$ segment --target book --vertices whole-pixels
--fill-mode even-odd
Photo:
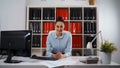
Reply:
[[[72,26],[73,27],[72,29],[73,31],[72,30],[73,34],[76,34],[76,23],[75,22],[71,22],[73,23]]]
[[[54,22],[49,22],[49,31],[54,30]]]
[[[46,48],[46,44],[47,36],[42,36],[42,47],[45,48]]]
[[[68,9],[66,8],[57,8],[56,11],[56,17],[57,19],[60,15],[64,20],[68,20]]]
[[[74,36],[72,36],[72,48],[75,48],[76,41],[74,40],[76,40]]]
[[[33,35],[33,43],[32,47],[40,47],[40,42],[39,44],[40,40],[40,36],[37,36]]]
[[[77,28],[76,31],[77,34],[82,34],[82,23],[81,22],[77,22],[76,25]]]
[[[70,22],[70,31],[73,35],[73,24],[74,23]]]
[[[68,22],[65,22],[64,24],[65,26],[64,25],[64,30],[68,31]]]
[[[50,29],[50,27],[48,26],[50,26],[49,22],[46,22],[46,34],[48,34]]]
[[[46,34],[47,34],[47,29],[46,26],[47,28],[47,23],[45,22],[43,22],[43,33]]]

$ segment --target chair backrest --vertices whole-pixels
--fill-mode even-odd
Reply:
[[[46,50],[44,50],[42,55],[45,56],[46,56]]]

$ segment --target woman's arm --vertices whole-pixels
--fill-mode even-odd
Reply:
[[[66,57],[71,56],[72,46],[72,36],[70,32],[69,38],[67,42],[67,48],[65,49],[65,53]]]
[[[51,57],[52,57],[52,47],[50,43],[50,38],[51,40],[50,34],[48,34],[47,38],[46,47],[47,45],[46,52],[46,56]]]

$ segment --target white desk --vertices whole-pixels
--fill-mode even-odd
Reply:
[[[54,61],[46,60],[41,60],[31,59],[27,57],[13,57],[13,59],[20,60],[24,61],[24,62],[13,64],[8,63],[4,63],[4,60],[6,59],[1,59],[0,62],[0,68],[46,68],[50,67],[48,68],[52,67],[50,68],[54,67],[56,67],[60,68],[58,67],[63,68],[63,67],[66,68],[99,68],[103,67],[110,68],[114,68],[114,66],[118,67],[119,68],[120,66],[119,64],[111,62],[113,63],[109,64],[86,64],[79,61],[84,60],[88,57],[86,57],[72,56],[67,58],[66,58]]]

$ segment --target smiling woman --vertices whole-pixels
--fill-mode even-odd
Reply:
[[[63,21],[62,17],[58,17],[58,19],[55,24],[55,27],[56,33],[58,37],[62,35],[62,31],[64,30],[64,19]]]
[[[72,45],[72,37],[70,32],[66,31],[64,31],[64,19],[63,21],[62,17],[58,17],[58,18],[55,24],[55,30],[49,32],[47,39],[46,45],[47,44],[46,52],[46,56],[53,57],[54,58],[58,58],[58,59],[67,57],[71,55]]]

